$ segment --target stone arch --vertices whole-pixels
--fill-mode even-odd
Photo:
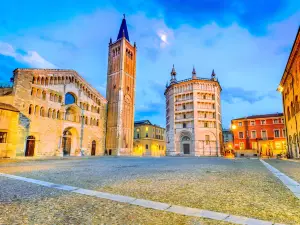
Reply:
[[[35,98],[36,94],[36,88],[33,87],[31,91],[31,96],[34,96]]]
[[[58,102],[58,95],[56,93],[54,96],[54,102]]]
[[[64,156],[69,155],[76,155],[79,149],[79,142],[80,144],[78,132],[76,128],[72,127],[68,127],[64,129],[62,136],[62,146],[63,154]]]
[[[190,155],[192,151],[192,135],[190,131],[182,131],[180,134],[180,153],[186,155]]]
[[[45,84],[46,86],[49,85],[49,80],[47,76],[45,79]]]
[[[52,75],[50,78],[50,80],[49,84],[52,85],[54,84]]]
[[[37,84],[40,85],[41,83],[40,84],[41,80],[39,76],[38,76],[37,80]]]
[[[37,89],[37,96],[38,98],[42,98],[42,93],[41,89]]]
[[[69,121],[76,122],[77,122],[77,118],[78,118],[80,114],[80,110],[79,112],[78,108],[74,107],[75,106],[71,106],[67,108],[66,111],[66,116],[65,116],[66,118],[65,119]]]
[[[58,78],[58,84],[62,84],[62,83],[61,80],[62,82],[60,75]]]
[[[45,85],[45,80],[43,76],[41,79],[41,85]]]

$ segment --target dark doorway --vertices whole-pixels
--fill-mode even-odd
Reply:
[[[27,138],[26,145],[25,156],[34,156],[35,142],[35,137],[33,136],[28,136]]]
[[[183,144],[184,154],[190,154],[190,144]]]
[[[112,151],[113,150],[109,149],[109,155],[112,155]]]
[[[96,142],[94,139],[92,142],[92,146],[91,155],[94,156],[96,155]]]
[[[63,152],[64,155],[70,155],[71,149],[71,145],[72,135],[70,131],[65,131],[63,134],[63,138],[62,142]]]

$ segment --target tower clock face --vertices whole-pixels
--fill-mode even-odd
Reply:
[[[128,105],[129,104],[131,103],[131,99],[129,95],[127,93],[125,96],[125,101]]]

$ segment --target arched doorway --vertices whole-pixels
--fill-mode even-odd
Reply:
[[[96,155],[96,142],[94,139],[92,142],[92,146],[91,155],[94,156]]]
[[[70,155],[71,151],[72,135],[72,133],[68,130],[67,130],[63,132],[63,139],[62,141],[63,153],[64,157],[66,155]]]
[[[181,140],[182,150],[183,154],[190,154],[190,150],[191,146],[190,141],[190,137],[186,136],[183,136]]]
[[[35,142],[35,137],[33,136],[28,136],[26,141],[26,145],[25,156],[34,156]]]

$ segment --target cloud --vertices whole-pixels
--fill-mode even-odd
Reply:
[[[258,102],[266,98],[277,98],[277,97],[274,92],[275,91],[270,91],[265,93],[261,93],[257,91],[251,90],[246,90],[240,87],[230,87],[228,88],[223,88],[222,92],[221,93],[221,99],[226,102],[230,104],[234,104],[237,100],[240,100],[252,104],[256,102]]]
[[[136,118],[134,119],[139,120],[146,119],[150,117],[153,117],[158,115],[162,117],[163,117],[163,113],[162,113],[165,109],[165,104],[161,103],[156,103],[150,102],[149,104],[145,105],[140,105],[136,107],[135,112]]]
[[[42,68],[55,68],[56,66],[46,60],[35,51],[27,51],[27,52],[23,50],[15,50],[12,45],[9,44],[4,42],[0,42],[0,54],[2,55],[11,57],[15,59],[16,61],[27,64],[28,65],[31,67]]]

